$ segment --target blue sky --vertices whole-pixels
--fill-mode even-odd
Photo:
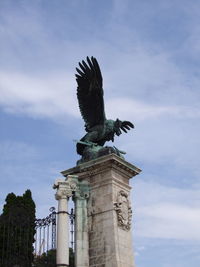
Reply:
[[[1,174],[0,185],[1,189],[0,202],[2,207],[7,194],[12,191],[20,195],[29,187],[37,206],[38,217],[47,215],[49,207],[56,204],[52,187],[54,180],[60,176],[59,172],[74,166],[78,156],[75,151],[75,145],[72,140],[81,138],[84,133],[84,124],[80,116],[76,96],[75,68],[78,62],[88,56],[95,56],[100,64],[104,80],[105,102],[107,118],[129,120],[135,124],[135,129],[117,139],[114,144],[120,149],[127,151],[126,160],[143,170],[141,174],[131,181],[133,209],[133,233],[136,263],[138,267],[200,267],[200,167],[199,160],[200,140],[199,136],[200,124],[200,77],[199,73],[200,57],[200,2],[181,0],[116,0],[110,1],[72,0],[36,0],[32,1],[0,0],[0,120],[1,124],[0,139],[0,164]]]

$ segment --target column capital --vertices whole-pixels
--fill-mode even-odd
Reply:
[[[72,194],[71,195],[71,191],[58,189],[55,195],[56,200],[64,199],[68,199]]]
[[[57,189],[57,191],[55,195],[56,200],[65,199],[67,199],[72,196],[72,192],[73,193],[71,188],[68,182],[62,179],[57,179],[54,184],[53,188],[56,189]]]
[[[54,184],[53,188],[56,189],[57,189],[57,191],[55,195],[56,200],[63,199],[67,199],[73,196],[76,198],[83,199],[84,197],[84,199],[89,197],[89,186],[87,181],[80,181],[78,180],[78,176],[74,175],[68,175],[66,179],[65,180],[61,179],[57,179]]]

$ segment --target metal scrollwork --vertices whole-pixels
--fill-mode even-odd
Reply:
[[[51,212],[46,218],[40,219],[36,219],[35,224],[36,222],[36,228],[44,227],[49,226],[52,222],[52,224],[56,224],[56,214],[55,207],[52,207],[48,210]]]
[[[36,219],[35,222],[35,228],[36,232],[35,237],[35,255],[40,255],[46,251],[47,251],[50,249],[55,249],[56,247],[56,211],[55,207],[52,207],[49,209],[50,213],[47,217],[40,219]]]

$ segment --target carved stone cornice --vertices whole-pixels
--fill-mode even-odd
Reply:
[[[119,172],[124,176],[126,176],[128,180],[129,179],[138,174],[142,171],[141,170],[123,159],[118,156],[114,154],[108,154],[110,155],[103,156],[98,158],[94,160],[92,160],[75,167],[61,172],[62,175],[66,177],[71,174],[74,174],[79,176],[79,178],[84,178],[86,177],[95,175],[106,171],[107,170],[115,170]]]

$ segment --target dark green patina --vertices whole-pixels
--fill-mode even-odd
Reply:
[[[114,142],[115,135],[119,136],[122,132],[122,131],[126,132],[135,126],[129,121],[120,121],[119,119],[113,120],[107,120],[105,115],[103,93],[103,81],[100,68],[97,60],[93,57],[87,57],[87,63],[83,60],[80,64],[79,62],[80,69],[76,68],[78,74],[76,74],[76,80],[78,85],[77,90],[77,96],[79,104],[80,111],[83,118],[85,122],[86,135],[81,138],[80,141],[77,141],[77,153],[83,157],[76,163],[79,164],[91,160],[104,155],[114,153],[121,157],[125,152],[119,150],[115,147],[109,147],[104,145],[106,141],[110,141]]]

